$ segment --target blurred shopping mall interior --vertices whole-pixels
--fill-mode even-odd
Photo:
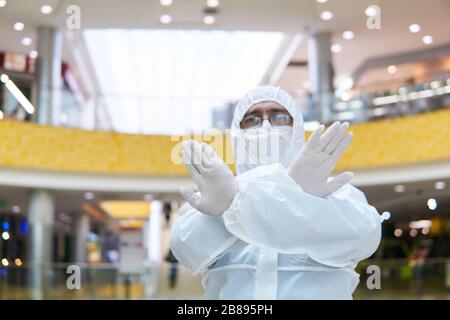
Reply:
[[[180,137],[210,130],[221,135],[229,128],[236,103],[249,89],[261,84],[279,85],[294,97],[303,114],[306,132],[338,120],[350,122],[355,139],[335,169],[354,171],[353,184],[362,190],[379,213],[390,212],[390,219],[383,224],[383,239],[376,253],[357,267],[362,279],[355,292],[354,299],[450,299],[450,0],[288,0],[272,1],[250,0],[0,0],[0,299],[192,299],[202,297],[201,280],[179,264],[168,248],[169,231],[183,202],[177,189],[194,184],[185,168],[170,157]],[[380,290],[368,290],[366,265],[380,265],[382,278]],[[68,267],[75,265],[81,269],[80,290],[67,288]]]

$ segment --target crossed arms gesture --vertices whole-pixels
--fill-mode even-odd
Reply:
[[[296,156],[286,172],[305,192],[318,197],[325,197],[338,190],[352,179],[354,173],[346,172],[332,178],[330,175],[337,162],[352,141],[352,133],[348,133],[349,123],[334,122],[324,133],[324,126],[322,125],[314,131],[309,139]],[[198,194],[187,188],[180,188],[180,193],[192,207],[205,214],[215,216],[220,215],[228,209],[239,190],[238,185],[230,169],[220,158],[209,145],[191,140],[183,144],[183,160],[199,190]]]

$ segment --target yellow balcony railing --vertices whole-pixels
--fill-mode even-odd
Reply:
[[[0,121],[0,166],[7,167],[74,172],[114,174],[172,176],[187,175],[184,166],[174,163],[171,158],[176,142],[168,136],[156,135],[134,135],[109,132],[87,131],[75,129],[61,128],[9,121]],[[450,159],[450,109],[413,116],[354,125],[351,128],[355,135],[353,143],[337,165],[337,169],[359,169],[398,165],[437,160]]]

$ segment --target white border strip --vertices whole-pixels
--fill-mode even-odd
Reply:
[[[0,167],[0,186],[36,188],[46,189],[92,191],[119,192],[178,192],[179,186],[194,186],[190,177],[168,177],[146,176],[115,175],[97,174],[53,172],[49,171],[16,169]]]
[[[146,176],[93,174],[83,173],[69,173],[63,172],[0,167],[0,186],[68,190],[118,192],[178,192],[179,186],[194,186],[193,182],[189,176],[181,177]],[[441,161],[417,164],[355,171],[355,175],[351,183],[356,186],[365,186],[390,184],[432,180],[450,178],[450,160]]]
[[[450,158],[449,160],[402,165],[387,167],[382,167],[374,169],[358,170],[354,171],[355,175],[351,183],[356,186],[371,186],[388,184],[403,183],[450,178]]]

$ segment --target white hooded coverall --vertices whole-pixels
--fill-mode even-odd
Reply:
[[[242,99],[236,108],[232,124],[233,150],[244,145],[240,123],[247,110],[256,103],[264,101],[274,101],[286,108],[294,119],[292,138],[289,147],[280,163],[259,166],[242,163],[239,152],[234,152],[237,165],[239,190],[228,210],[218,217],[202,214],[187,204],[182,209],[183,213],[174,224],[171,231],[170,246],[176,258],[195,274],[203,273],[202,284],[205,290],[204,298],[209,299],[352,299],[352,295],[359,282],[359,276],[354,270],[358,262],[369,257],[376,251],[381,239],[381,223],[383,219],[373,207],[369,205],[363,193],[349,184],[325,198],[316,197],[304,192],[286,172],[287,167],[304,143],[304,133],[302,116],[293,99],[283,90],[270,86],[262,86],[253,90]]]

